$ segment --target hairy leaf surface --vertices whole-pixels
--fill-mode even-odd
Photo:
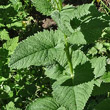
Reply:
[[[47,0],[31,0],[36,8],[36,10],[40,12],[45,15],[50,15],[53,9],[51,3]]]
[[[81,84],[77,86],[72,86],[74,85],[72,81],[73,80],[68,77],[64,77],[62,78],[61,78],[53,84],[53,95],[57,102],[61,105],[66,106],[67,109],[70,110],[83,110],[84,107],[86,103],[92,92],[93,88],[93,81],[86,83]]]
[[[74,69],[77,65],[82,64],[83,64],[88,61],[88,59],[84,53],[80,50],[75,50],[77,51],[73,51],[72,54],[72,61],[73,67]]]
[[[84,39],[84,35],[81,33],[83,32],[78,31],[74,32],[68,39],[68,42],[75,45],[75,44],[79,44],[77,45],[82,44],[86,44],[86,40]]]
[[[49,97],[47,98],[37,99],[28,106],[26,110],[58,110],[59,106],[58,105],[54,99],[50,97],[49,99]]]
[[[98,58],[93,58],[91,61],[92,67],[94,68],[94,72],[95,78],[102,76],[105,72],[106,70],[105,65],[106,67],[106,57],[100,57]]]
[[[74,32],[74,31],[71,26],[70,21],[71,20],[74,18],[77,18],[78,19],[86,15],[91,14],[96,15],[94,14],[98,12],[93,4],[84,4],[86,5],[82,5],[77,7],[70,6],[68,5],[64,7],[63,8],[61,12],[57,11],[54,11],[51,15],[54,20],[55,20],[59,27],[65,34],[69,36],[70,35],[72,35],[70,34]]]
[[[62,51],[55,56],[56,63],[55,64],[50,66],[47,68],[46,67],[46,71],[45,74],[49,77],[53,79],[58,79],[63,76],[65,75],[69,75],[70,77],[70,70],[68,65],[68,61],[67,60],[65,51]],[[88,59],[82,51],[78,50],[74,51],[72,53],[72,58],[71,59],[73,64],[73,68],[74,68],[80,64],[82,65],[83,64],[88,61]],[[89,76],[89,72],[88,70],[88,74]]]
[[[62,43],[62,39],[63,35],[60,31],[49,31],[51,32],[47,31],[42,31],[44,32],[40,32],[36,34],[35,35],[28,38],[20,43],[19,44],[11,58],[10,65],[13,68],[25,68],[30,66],[31,65],[36,65],[38,66],[43,65],[47,65],[51,64],[55,60],[55,56],[64,48]]]

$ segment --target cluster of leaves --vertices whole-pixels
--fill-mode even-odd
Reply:
[[[30,25],[32,19],[34,18],[30,15],[29,10],[30,12],[31,8],[30,1],[26,0],[22,1],[22,2],[19,0],[0,0],[0,110],[22,110],[19,108],[25,109],[26,105],[31,101],[37,98],[42,96],[49,95],[49,91],[51,94],[50,82],[49,78],[48,78],[43,74],[44,72],[45,71],[41,68],[43,67],[38,67],[32,66],[28,68],[19,70],[12,70],[8,65],[10,61],[10,57],[13,53],[18,43],[21,39],[24,39],[27,34],[29,32],[32,34],[34,32],[33,29],[34,28],[36,29],[34,25],[29,31],[28,29],[32,27]],[[28,32],[26,34],[26,31],[28,31]],[[30,6],[30,10],[29,9]],[[28,24],[27,22],[28,20]]]
[[[12,56],[9,64],[10,68],[14,69],[18,69],[27,68],[33,65],[38,66],[44,66],[45,74],[54,82],[52,85],[53,92],[51,97],[40,98],[35,100],[27,106],[26,110],[106,110],[110,109],[110,104],[109,106],[110,100],[109,96],[110,88],[109,90],[110,82],[110,57],[108,53],[110,52],[110,17],[97,11],[97,10],[93,3],[83,5],[75,7],[71,5],[62,6],[63,1],[59,0],[32,0],[33,4],[36,8],[39,11],[43,14],[48,16],[50,15],[56,23],[57,23],[58,27],[55,31],[51,30],[44,30],[43,32],[39,32],[31,36],[19,43]],[[97,97],[101,95],[103,98],[97,98]],[[97,99],[94,101],[94,97]],[[97,52],[94,52],[94,48],[95,50]]]

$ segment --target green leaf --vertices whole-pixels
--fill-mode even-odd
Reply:
[[[109,110],[110,108],[110,99],[109,98],[102,101],[102,102],[97,105],[96,106],[94,109],[95,110]]]
[[[1,13],[0,14],[0,24],[1,22],[4,26],[5,24],[5,28],[7,24],[10,24],[17,21],[15,20],[18,20],[18,17],[16,16],[17,14],[16,10],[12,7],[9,5],[11,4],[8,5],[0,6]]]
[[[29,67],[31,65],[38,65],[36,66],[44,65],[48,65],[53,63],[55,59],[55,57],[64,47],[62,41],[63,43],[63,34],[59,31],[49,31],[51,32],[44,30],[46,31],[40,32],[38,33],[33,36],[29,37],[25,40],[20,43],[19,44],[11,58],[10,63],[10,67],[15,68],[19,68],[17,69]]]
[[[103,31],[103,35],[101,35],[105,38],[110,38],[110,27],[106,27]]]
[[[63,73],[64,69],[61,65],[57,64],[51,66],[47,68],[46,69],[45,73],[49,78],[56,79],[57,79],[63,76]]]
[[[99,15],[99,12],[97,10],[95,5],[91,3],[92,4],[84,4],[75,8],[74,7],[73,15],[74,19],[76,16],[76,18],[80,18],[87,15],[93,15],[91,16]]]
[[[105,32],[110,35],[110,27],[106,27],[104,30],[104,32]]]
[[[9,102],[6,106],[7,110],[13,110],[14,106],[14,103],[13,102]]]
[[[0,39],[3,40],[9,40],[10,38],[8,33],[4,28],[1,32],[0,30]]]
[[[61,107],[56,110],[68,110],[66,108],[61,106]]]
[[[50,15],[53,9],[51,3],[47,0],[31,0],[33,4],[36,8],[36,10],[40,12],[45,15]]]
[[[81,18],[78,22],[78,19],[75,23],[74,19],[75,20],[74,18],[71,22],[71,27],[75,30],[72,35],[71,35],[69,39],[70,39],[69,42],[73,44],[82,44],[91,43],[97,40],[101,37],[103,29],[109,25],[109,21],[106,21],[106,19],[102,19],[101,17],[97,16],[97,18],[93,16],[90,17],[90,15],[87,15],[88,18],[87,19],[83,19],[87,17]],[[75,24],[76,26],[76,27],[74,26]]]
[[[3,44],[3,48],[9,51],[9,55],[11,55],[14,51],[18,44],[18,37],[16,37],[14,38],[9,40],[5,43]]]
[[[55,11],[51,15],[54,20],[55,20],[58,25],[59,29],[66,35],[68,35],[66,36],[71,38],[68,38],[70,43],[75,44],[82,44],[91,43],[97,40],[101,37],[103,29],[105,29],[105,27],[109,26],[109,21],[105,20],[107,19],[105,18],[100,17],[101,14],[98,12],[93,4],[84,4],[86,5],[82,5],[75,8],[76,7],[70,6],[65,6],[62,10],[61,12]],[[97,19],[96,17],[97,15]]]
[[[66,107],[67,109],[68,110],[83,110],[86,103],[92,92],[93,88],[93,81],[86,83],[81,84],[76,86],[72,86],[74,85],[72,81],[73,80],[69,78],[71,77],[62,77],[53,84],[53,96],[59,104]]]
[[[110,72],[106,73],[100,78],[104,83],[110,83]]]
[[[64,52],[63,50],[59,52],[55,57],[56,63],[55,64],[50,66],[47,68],[46,67],[46,71],[45,74],[49,77],[53,79],[59,79],[59,78],[64,76],[65,75],[70,75],[70,70],[68,66],[67,59],[65,51]],[[73,68],[74,68],[80,64],[83,65],[86,61],[87,63],[88,59],[82,51],[78,50],[74,51],[72,53],[72,58]],[[87,69],[84,71],[86,71],[85,74],[87,73]],[[92,77],[88,76],[90,77],[86,79],[88,79]],[[89,72],[88,70],[88,74],[89,76]],[[79,72],[78,70],[77,72]]]
[[[97,54],[98,52],[98,50],[94,47],[92,47],[88,52],[88,54],[91,54],[93,56]]]
[[[59,106],[58,105],[54,99],[50,97],[51,98],[47,97],[49,98],[44,98],[40,99],[42,98],[38,99],[37,99],[33,102],[27,106],[26,110],[58,110]]]
[[[66,53],[64,49],[63,49],[58,53],[56,54],[55,59],[57,63],[58,63],[63,67],[65,67],[67,64],[67,58]]]
[[[55,62],[56,61],[54,65],[50,65],[50,66],[46,68],[46,70],[45,74],[49,77],[53,79],[57,79],[65,75],[64,70],[65,70],[67,65],[67,61],[66,52],[63,50],[60,51],[60,52],[56,54],[55,58]]]
[[[0,77],[0,82],[6,81],[7,79],[1,76]]]
[[[13,4],[11,5],[15,8],[14,9],[18,11],[21,7],[22,9],[22,2],[21,4],[20,0],[8,0]]]
[[[77,65],[81,64],[81,65],[88,61],[88,59],[84,53],[80,50],[75,50],[77,51],[73,51],[72,54],[72,59],[73,67],[74,69]]]
[[[22,27],[22,21],[16,21],[18,22],[10,23],[12,24],[8,27],[12,28],[11,27],[15,28],[19,28]],[[8,26],[8,25],[7,24],[7,26]]]
[[[68,39],[68,42],[75,45],[76,44],[80,45],[81,44],[86,44],[86,40],[84,39],[84,35],[79,31],[74,32]]]
[[[94,72],[95,78],[102,76],[105,72],[106,70],[105,65],[106,67],[106,57],[97,57],[99,58],[94,58],[91,60],[92,68],[94,68]]]
[[[102,82],[102,80],[101,79],[97,79],[96,81],[95,79],[95,85],[99,87],[101,86]]]
[[[110,92],[110,83],[104,84],[106,83],[100,83],[102,84],[98,87],[99,86],[95,86],[92,94],[93,96],[102,95],[107,94],[105,93]],[[96,81],[95,80],[95,82],[96,82]]]
[[[109,22],[100,18],[101,17],[97,18],[93,18],[95,17],[91,18],[81,23],[80,28],[80,30],[84,36],[85,39],[87,43],[91,43],[97,40],[101,37],[103,29],[110,24],[109,23]]]
[[[15,104],[13,102],[9,102],[6,106],[6,110],[22,110],[20,109],[15,107]]]
[[[68,9],[66,11],[66,8],[63,12],[63,9],[61,12],[57,11],[57,10],[52,13],[51,15],[53,19],[54,19],[57,24],[59,29],[63,32],[66,33],[64,34],[69,36],[73,31],[73,28],[72,30],[70,23],[70,19],[72,19],[72,16],[70,15],[74,15],[72,13],[74,9],[75,8],[71,8],[71,6],[67,6]]]
[[[94,80],[93,68],[92,70],[91,65],[89,61],[81,65],[78,65],[74,70],[74,85],[76,85],[88,82],[92,80],[93,78]]]
[[[91,15],[95,15],[93,16],[98,15],[98,12],[96,8],[93,4],[85,4],[77,7],[75,7],[68,5],[67,5],[64,7],[63,8],[61,12],[57,11],[54,11],[51,15],[52,17],[58,25],[58,27],[59,27],[61,31],[65,33],[65,35],[70,36],[74,31],[72,28],[71,23],[70,25],[70,20],[72,20],[74,18],[79,19],[84,16],[89,15],[87,16]],[[78,23],[76,21],[76,23],[74,25]],[[83,42],[84,43],[85,43],[84,39]],[[83,40],[83,37],[82,38]]]

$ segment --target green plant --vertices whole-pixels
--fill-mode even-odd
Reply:
[[[58,26],[58,29],[54,31],[53,30],[47,31],[49,30],[44,30],[43,32],[39,32],[19,43],[11,58],[9,66],[14,69],[18,69],[27,68],[32,65],[39,66],[43,66],[45,70],[45,74],[54,81],[52,87],[53,91],[51,97],[41,98],[37,99],[27,106],[26,110],[86,110],[88,109],[86,104],[89,98],[96,95],[106,94],[108,96],[104,98],[104,100],[99,100],[99,104],[91,105],[92,109],[99,110],[107,110],[110,108],[109,104],[110,102],[108,86],[103,86],[103,84],[110,85],[110,74],[109,76],[110,69],[106,67],[110,66],[107,62],[108,56],[101,55],[94,57],[88,56],[88,54],[84,51],[87,46],[92,44],[103,37],[104,30],[107,36],[110,32],[108,28],[110,21],[110,17],[105,15],[106,14],[99,13],[93,4],[87,4],[76,7],[69,5],[62,7],[60,0],[59,0],[59,4],[55,1],[57,8],[53,8],[51,2],[48,0],[36,0],[37,2],[32,0],[37,10],[46,15],[50,15],[54,19]]]
[[[18,43],[20,40],[25,38],[24,34],[27,34],[27,27],[30,25],[31,21],[33,18],[30,16],[26,16],[30,14],[28,13],[26,8],[30,9],[28,3],[23,5],[23,0],[21,3],[21,0],[0,0],[0,110],[13,110],[18,109],[18,110],[22,109],[23,110],[28,103],[38,97],[49,95],[48,92],[51,92],[50,86],[50,81],[43,73],[42,67],[36,67],[32,66],[28,68],[19,70],[13,70],[7,66],[10,60],[10,56],[12,55],[14,50],[18,44]],[[32,31],[28,29],[30,34],[34,33]],[[24,22],[26,22],[24,27]],[[30,2],[28,0],[26,1]],[[33,28],[35,28],[34,25]]]

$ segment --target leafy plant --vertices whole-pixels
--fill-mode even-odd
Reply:
[[[25,38],[24,35],[23,35],[27,27],[27,23],[25,27],[24,25],[24,21],[27,20],[29,21],[27,22],[31,22],[31,20],[29,20],[30,16],[27,17],[28,14],[25,8],[25,5],[19,0],[13,0],[7,1],[1,0],[0,3],[0,12],[1,10],[0,17],[0,110],[7,110],[24,109],[27,104],[32,100],[33,100],[38,97],[41,96],[49,95],[48,92],[51,92],[50,86],[50,83],[48,79],[43,73],[43,71],[41,67],[37,68],[38,67],[30,67],[25,69],[19,70],[13,70],[7,66],[10,60],[10,57],[18,44],[18,43],[20,40]],[[32,31],[30,31],[30,34],[32,34]],[[40,73],[42,74],[37,74]],[[31,88],[32,90],[29,89]]]
[[[45,74],[52,79],[55,80],[52,86],[53,91],[51,97],[37,99],[27,106],[26,110],[84,110],[87,102],[90,98],[92,96],[97,93],[99,95],[101,94],[94,88],[99,88],[105,90],[100,86],[104,83],[110,83],[109,76],[109,71],[110,71],[107,67],[108,65],[107,60],[109,56],[104,56],[104,55],[97,57],[92,57],[88,56],[84,50],[86,46],[94,43],[101,38],[104,31],[108,26],[109,28],[110,17],[105,15],[106,14],[99,13],[93,4],[87,4],[76,7],[69,5],[62,7],[58,7],[59,5],[62,6],[62,4],[57,4],[63,2],[60,0],[58,1],[54,0],[56,4],[57,8],[55,8],[51,5],[52,1],[46,0],[35,0],[37,1],[32,0],[37,10],[46,15],[50,15],[54,19],[58,26],[58,29],[54,31],[52,30],[44,30],[43,32],[39,32],[29,37],[25,40],[19,43],[12,56],[10,62],[9,66],[14,69],[18,69],[27,68],[32,65],[39,66],[43,66],[45,69]],[[104,104],[100,104],[105,108],[104,106],[108,106],[109,99],[105,99]],[[99,105],[96,105],[95,110],[99,110],[100,103]],[[109,93],[108,89],[103,93]],[[109,33],[109,30],[105,32]]]

